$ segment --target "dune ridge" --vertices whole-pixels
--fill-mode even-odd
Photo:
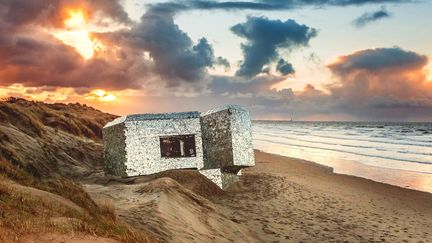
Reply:
[[[136,230],[120,220],[111,206],[94,202],[81,185],[81,180],[95,173],[100,173],[102,166],[102,146],[101,142],[102,128],[105,123],[115,117],[84,105],[76,104],[49,104],[16,98],[9,98],[0,101],[0,229],[0,242],[50,242],[50,239],[62,239],[79,242],[86,239],[90,239],[101,242],[105,239],[126,242],[154,242],[154,237],[143,231]]]

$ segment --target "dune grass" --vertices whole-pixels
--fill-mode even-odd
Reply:
[[[0,101],[0,121],[6,121],[12,124],[22,131],[30,135],[43,136],[45,131],[44,126],[50,127],[76,136],[89,138],[100,141],[102,138],[102,127],[109,121],[113,120],[116,116],[102,112],[86,105],[77,104],[63,104],[59,103],[51,104],[47,104],[42,102],[30,101],[23,99],[10,97]]]
[[[0,161],[0,228],[6,228],[12,235],[13,239],[17,239],[28,234],[39,234],[45,232],[55,232],[71,234],[87,234],[116,239],[122,242],[153,242],[152,238],[144,232],[135,230],[131,228],[117,218],[114,208],[109,205],[101,205],[94,202],[81,186],[70,180],[50,180],[42,182],[33,178],[24,171],[12,165],[6,161]],[[79,211],[73,208],[54,202],[45,200],[37,196],[17,190],[12,184],[16,182],[24,186],[32,187],[49,192],[70,200],[83,209],[83,211]]]
[[[146,232],[134,230],[117,218],[114,208],[109,205],[99,204],[92,200],[82,186],[69,178],[75,178],[66,173],[61,173],[59,166],[79,162],[81,167],[92,166],[97,166],[101,159],[101,151],[97,150],[102,138],[102,126],[117,116],[101,112],[88,106],[79,104],[49,104],[17,98],[7,98],[0,100],[0,243],[3,232],[7,232],[13,239],[17,239],[28,234],[51,232],[78,234],[87,234],[116,239],[123,242],[147,242],[152,241],[150,236]],[[61,201],[69,200],[78,206],[78,209],[66,204],[44,198],[31,192],[35,192],[32,188],[60,196]],[[32,143],[24,140],[32,138]]]

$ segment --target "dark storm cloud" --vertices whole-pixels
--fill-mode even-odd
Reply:
[[[283,59],[280,59],[277,64],[276,69],[279,72],[283,75],[295,74],[295,71],[291,63],[288,62]]]
[[[139,23],[129,30],[119,31],[103,35],[114,45],[126,46],[131,48],[136,52],[148,51],[154,62],[154,73],[164,78],[170,86],[174,86],[181,82],[195,82],[203,79],[207,72],[207,67],[212,67],[215,59],[212,47],[205,38],[200,39],[196,45],[193,42],[188,35],[179,28],[174,22],[173,16],[169,13],[155,9],[149,9],[142,17]]]
[[[353,23],[356,27],[363,27],[368,24],[372,23],[385,18],[389,18],[391,17],[391,13],[389,12],[384,8],[381,9],[374,12],[369,12],[365,13],[354,20]]]
[[[265,10],[269,11],[274,10],[292,9],[310,6],[314,7],[337,6],[345,6],[356,5],[373,4],[396,3],[402,3],[417,2],[414,0],[267,0],[245,1],[211,1],[189,0],[183,0],[185,1],[166,2],[148,5],[154,7],[156,6],[161,9],[172,12],[182,11],[195,9],[212,10],[246,10],[244,9],[253,10]]]
[[[236,74],[238,76],[252,77],[262,72],[264,65],[268,64],[276,58],[278,57],[277,49],[282,48],[291,49],[308,45],[310,39],[316,36],[317,32],[316,30],[305,25],[298,24],[296,21],[290,19],[284,22],[279,20],[270,20],[264,17],[249,17],[245,23],[237,24],[231,28],[232,32],[248,41],[241,46],[244,54],[244,60]]]

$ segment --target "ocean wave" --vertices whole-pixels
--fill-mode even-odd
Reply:
[[[402,140],[393,141],[387,136],[383,136],[380,138],[386,138],[386,140],[378,139],[372,139],[360,138],[344,136],[337,136],[323,135],[311,133],[307,136],[315,137],[326,138],[328,138],[340,140],[353,141],[368,142],[377,143],[392,144],[396,145],[415,146],[428,147],[432,147],[432,142],[428,140],[417,140],[405,138],[404,139],[411,142],[405,142]],[[302,134],[297,132],[295,135],[304,135]],[[369,135],[372,137],[375,135]]]
[[[269,142],[269,143],[278,144],[296,147],[303,148],[317,149],[322,150],[331,151],[349,154],[360,156],[375,158],[385,159],[386,160],[401,161],[411,163],[421,164],[432,165],[432,162],[407,159],[391,157],[386,156],[374,155],[356,152],[351,151],[347,151],[333,148],[327,148],[314,146],[302,145],[292,143],[282,142],[276,142],[271,140],[263,139],[258,139],[260,138],[254,140],[260,141]]]
[[[400,153],[408,155],[417,155],[428,156],[432,156],[432,153],[416,151],[412,150],[408,151],[404,150],[391,150],[388,148],[374,146],[354,145],[335,143],[319,141],[315,141],[311,140],[303,139],[296,138],[285,136],[273,134],[264,133],[260,133],[260,135],[275,137],[280,138],[293,140],[301,142],[311,143],[318,144],[322,144],[332,146],[339,146],[352,148],[359,149],[366,149],[375,150],[383,152],[389,152]]]

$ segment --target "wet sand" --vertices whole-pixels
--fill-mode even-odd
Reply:
[[[242,181],[229,189],[226,195],[213,199],[221,210],[226,210],[232,220],[239,223],[255,232],[266,242],[344,242],[432,242],[432,194],[406,189],[352,176],[334,174],[331,168],[321,166],[311,162],[274,155],[256,151],[256,167],[243,170]]]

